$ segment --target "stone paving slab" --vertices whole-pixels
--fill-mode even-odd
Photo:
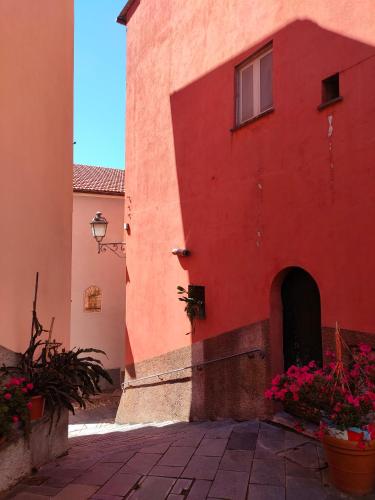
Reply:
[[[187,466],[181,477],[198,479],[213,480],[215,476],[219,466],[220,461],[220,457],[193,456],[193,457]]]
[[[196,455],[206,456],[221,457],[225,451],[228,440],[227,439],[211,438],[204,438],[201,442],[197,450],[196,451]]]
[[[233,471],[248,472],[249,474],[252,466],[253,452],[244,450],[226,450],[219,465],[219,469]]]
[[[245,472],[231,471],[219,470],[216,475],[209,492],[210,497],[219,498],[224,498],[227,500],[245,500],[247,492],[249,480],[249,473]]]
[[[147,474],[152,468],[160,459],[163,456],[160,454],[144,454],[138,453],[132,458],[122,467],[121,472],[135,473],[142,474]]]
[[[160,460],[159,465],[180,466],[186,466],[195,451],[195,447],[184,447],[180,446],[178,447],[171,447]]]
[[[185,493],[190,489],[192,482],[192,480],[186,479],[179,479],[174,485],[172,491],[172,493],[176,494],[180,494]]]
[[[255,460],[254,459],[250,478],[250,482],[260,484],[266,485],[285,486],[285,463],[281,461],[273,460]]]
[[[184,469],[184,467],[177,467],[161,465],[156,465],[149,473],[150,476],[156,476],[173,478],[177,478],[180,476]]]
[[[170,478],[154,477],[147,477],[141,484],[139,488],[132,493],[129,497],[129,499],[134,500],[165,500],[173,485],[175,480]]]
[[[314,440],[268,423],[255,421],[237,422],[231,420],[216,422],[175,423],[171,422],[152,424],[124,425],[114,424],[110,418],[98,422],[106,412],[102,411],[97,419],[91,411],[88,423],[76,422],[70,429],[70,453],[41,468],[37,473],[17,485],[6,497],[21,500],[65,499],[74,500],[119,500],[249,500],[350,500],[350,496],[339,492],[328,484],[325,460],[320,444]],[[375,494],[364,498],[375,500]]]
[[[97,494],[102,495],[117,495],[122,497],[126,495],[137,483],[141,477],[139,474],[131,473],[127,473],[123,474],[117,473],[104,485],[97,492]]]

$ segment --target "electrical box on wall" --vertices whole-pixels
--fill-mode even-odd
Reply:
[[[198,317],[200,319],[205,319],[206,316],[205,311],[205,288],[204,286],[196,285],[188,285],[188,297],[194,299],[199,302]]]

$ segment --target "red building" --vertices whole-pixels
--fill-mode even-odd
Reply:
[[[211,1],[129,0],[117,20],[127,26],[126,206],[125,221],[131,225],[127,236],[126,388],[118,415],[119,421],[183,418],[248,418],[268,413],[263,394],[271,375],[294,363],[310,359],[322,360],[322,350],[331,343],[336,320],[350,344],[360,339],[375,344],[375,242],[375,92],[375,7],[372,1],[350,2],[259,0]],[[204,293],[205,319],[196,319],[194,334],[185,335],[191,329],[175,287],[197,285],[190,293]],[[190,256],[172,255],[175,247],[189,249]]]

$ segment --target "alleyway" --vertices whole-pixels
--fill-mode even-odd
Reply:
[[[72,419],[69,431],[71,447],[68,455],[62,457],[40,469],[38,473],[17,486],[7,497],[19,500],[45,500],[50,497],[59,500],[81,500],[90,498],[94,500],[117,500],[123,498],[135,500],[203,500],[207,499],[246,500],[326,500],[347,499],[351,497],[338,493],[326,484],[326,471],[321,449],[318,443],[302,436],[265,423],[228,421],[196,423],[170,423],[143,425],[113,425],[115,410],[113,405],[82,412]]]

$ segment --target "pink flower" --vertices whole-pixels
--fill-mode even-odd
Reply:
[[[27,387],[26,389],[25,387],[21,389],[22,393],[27,393],[28,392]]]
[[[31,409],[33,405],[32,404],[31,402],[28,402],[27,405],[26,405],[29,410]]]
[[[316,363],[315,361],[311,361],[308,363],[308,367],[312,369],[312,368],[316,368]]]
[[[271,400],[273,396],[273,393],[271,389],[267,389],[264,394],[264,395],[266,399],[270,399]]]
[[[348,403],[358,408],[360,405],[360,401],[359,397],[354,397],[351,395],[347,395],[347,397],[346,398]]]
[[[12,396],[10,393],[5,393],[4,395],[4,399],[9,400],[13,397]]]
[[[284,399],[285,401],[285,398],[287,391],[286,389],[282,389],[275,394],[276,398],[277,398],[283,401]]]
[[[19,417],[15,415],[11,417],[13,418],[12,419],[13,423],[15,423],[19,422]]]
[[[292,376],[296,376],[298,373],[298,368],[294,365],[292,365],[292,367],[291,365],[287,371],[287,375]]]
[[[289,388],[292,393],[295,393],[299,391],[300,387],[296,384],[291,384]]]
[[[27,389],[31,391],[34,387],[35,386],[31,383],[29,383],[26,385]]]
[[[21,384],[20,380],[18,378],[12,377],[14,378],[11,378],[9,382],[11,385],[15,385],[17,386]]]
[[[359,349],[361,353],[365,354],[369,354],[372,350],[371,346],[367,344],[363,343],[359,344]]]

